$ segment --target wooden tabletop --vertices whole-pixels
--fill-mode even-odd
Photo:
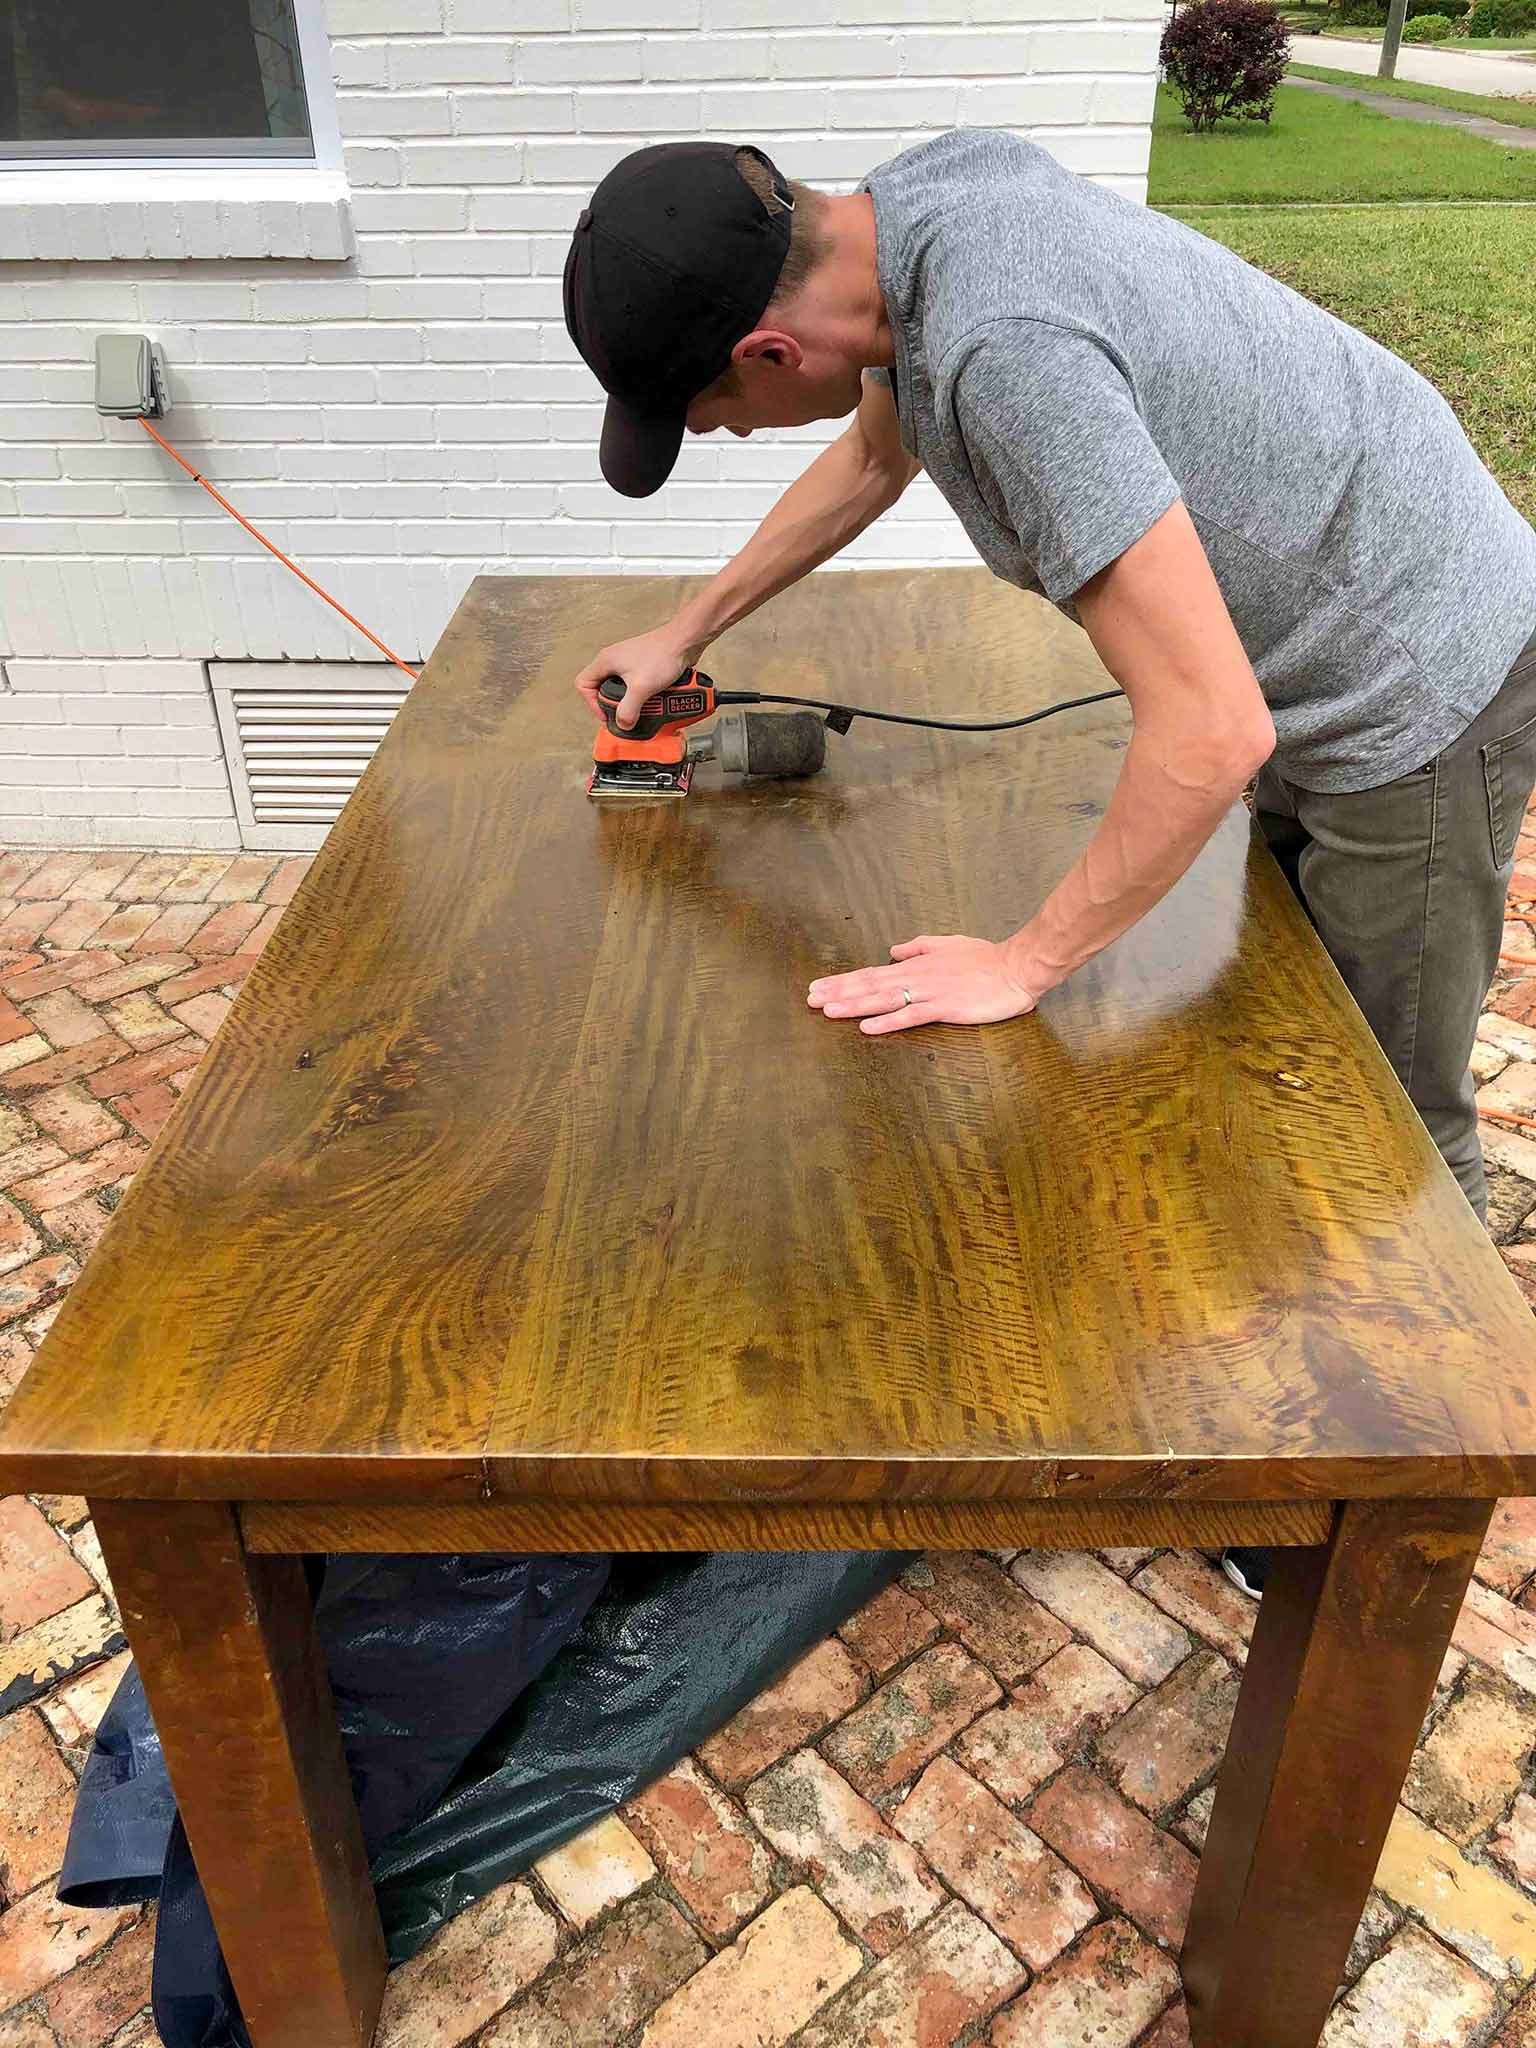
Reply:
[[[983,738],[857,723],[814,781],[741,787],[704,768],[687,800],[597,806],[583,795],[592,728],[570,680],[596,647],[665,619],[688,586],[679,578],[481,578],[466,598],[49,1335],[0,1429],[0,1486],[119,1497],[463,1502],[552,1493],[614,1500],[1474,1496],[1536,1491],[1536,1327],[1239,807],[1165,905],[1021,1020],[979,1029],[936,1027],[871,1039],[806,1007],[805,985],[925,930],[1003,937],[1025,920],[1092,833],[1129,733],[1121,702]],[[953,715],[1011,715],[1106,683],[1077,629],[979,570],[816,575],[725,637],[706,662],[718,683]]]

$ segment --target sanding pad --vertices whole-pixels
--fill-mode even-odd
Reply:
[[[646,797],[687,795],[695,764],[690,757],[677,764],[642,760],[595,763],[585,789],[589,797],[600,801]]]

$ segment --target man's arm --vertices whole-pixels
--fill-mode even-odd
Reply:
[[[895,404],[889,387],[866,379],[862,399],[850,425],[785,492],[740,552],[667,623],[642,636],[602,649],[575,680],[599,720],[596,687],[606,674],[621,674],[629,687],[618,722],[632,725],[646,699],[672,682],[721,633],[842,549],[895,502],[921,467],[902,447]]]
[[[1092,336],[1035,321],[1002,322],[975,337],[955,383],[955,408],[970,448],[1002,490],[1023,555],[1054,602],[1070,598],[1098,653],[1131,701],[1135,732],[1105,817],[1084,855],[1006,950],[1036,994],[1060,980],[1148,911],[1187,869],[1249,777],[1275,745],[1272,722],[1169,463],[1153,437],[1123,366]]]
[[[761,604],[836,554],[896,502],[920,467],[902,447],[896,408],[888,385],[866,379],[861,402],[849,426],[781,497],[743,549],[676,617],[686,634],[706,645]]]
[[[1016,1016],[1152,909],[1188,868],[1274,743],[1273,723],[1182,498],[1178,480],[1145,423],[1123,366],[1091,335],[1024,317],[1001,320],[964,338],[963,359],[953,365],[952,403],[970,455],[1000,490],[1019,549],[1052,602],[1072,601],[1102,660],[1131,700],[1134,733],[1104,817],[1085,852],[1026,925],[1006,940],[924,935],[891,947],[892,964],[812,982],[807,999],[830,1016],[859,1018],[866,1033],[898,1030],[930,1022],[982,1023]]]
[[[1077,613],[1106,668],[1126,692],[1133,713],[1133,735],[1106,813],[1085,852],[1007,948],[1023,981],[1037,994],[1060,981],[1149,911],[1187,870],[1275,743],[1274,725],[1187,510],[1178,501],[1134,545],[1085,585],[1075,598]]]
[[[1145,533],[1075,594],[1076,609],[1101,658],[1131,700],[1134,732],[1106,813],[1084,853],[1023,929],[999,943],[970,937],[924,935],[891,947],[892,963],[811,982],[807,1000],[830,1017],[856,1018],[870,1035],[936,1022],[982,1023],[1016,1017],[1146,914],[1187,870],[1275,743],[1272,720],[1187,511],[1177,500]]]

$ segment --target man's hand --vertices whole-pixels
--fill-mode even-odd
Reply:
[[[1009,946],[958,935],[923,935],[890,948],[893,964],[816,980],[809,985],[808,1003],[830,1017],[859,1019],[862,1032],[875,1035],[930,1023],[980,1024],[1000,1021],[1030,1012],[1051,984],[1047,978],[1026,978]]]
[[[604,723],[597,697],[598,686],[607,675],[620,675],[626,683],[626,695],[616,714],[619,725],[626,729],[634,725],[647,701],[676,681],[682,672],[696,664],[704,644],[690,643],[671,622],[646,634],[604,648],[575,678],[575,687],[585,697],[597,722]]]

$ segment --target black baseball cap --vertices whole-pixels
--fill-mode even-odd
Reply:
[[[656,144],[630,154],[602,180],[579,219],[564,270],[566,328],[609,396],[600,447],[601,470],[612,487],[631,498],[649,496],[665,482],[678,457],[689,403],[729,367],[732,347],[752,329],[773,296],[790,244],[793,203],[786,181],[767,157],[753,146],[714,142]],[[772,174],[772,196],[765,203],[737,169],[737,150],[747,150]]]

